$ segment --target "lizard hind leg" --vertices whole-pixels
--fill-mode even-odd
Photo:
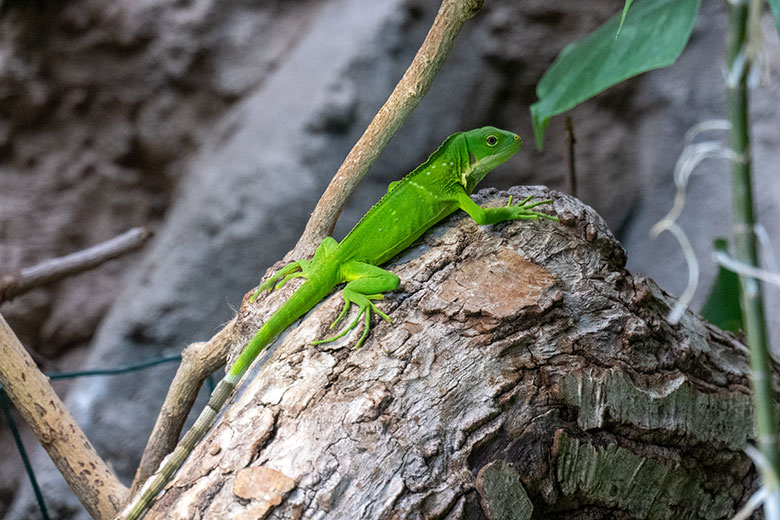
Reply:
[[[312,344],[316,345],[335,341],[343,337],[358,325],[361,317],[364,317],[364,329],[363,333],[356,343],[354,348],[358,348],[362,345],[370,330],[370,319],[371,311],[375,312],[388,322],[392,321],[385,313],[378,309],[376,305],[370,300],[378,300],[384,298],[382,294],[364,295],[345,288],[342,292],[345,302],[339,315],[334,322],[329,326],[332,330],[343,318],[353,303],[357,305],[359,309],[357,314],[350,324],[345,327],[341,332],[334,336],[326,339],[315,341]]]
[[[254,303],[258,296],[265,290],[273,291],[280,288],[290,279],[295,277],[304,276],[301,264],[301,261],[296,261],[287,265],[281,269],[270,278],[260,285],[250,299],[250,303]],[[277,283],[280,278],[283,279]]]
[[[354,348],[359,348],[366,338],[370,330],[370,317],[372,310],[387,321],[391,321],[389,317],[377,307],[373,300],[380,300],[384,298],[382,293],[396,289],[400,284],[400,279],[393,273],[367,263],[352,261],[343,265],[341,271],[348,283],[342,291],[344,305],[339,315],[329,328],[333,329],[344,318],[353,303],[358,306],[358,313],[349,325],[336,335],[329,338],[313,342],[314,345],[336,341],[343,337],[358,325],[362,316],[364,323],[364,329],[363,333],[356,343]]]
[[[326,237],[320,244],[316,250],[312,261],[302,259],[291,263],[282,268],[270,278],[260,285],[250,299],[250,304],[255,301],[262,291],[267,290],[272,291],[281,289],[290,279],[299,277],[308,278],[311,274],[322,262],[326,261],[326,257],[336,249],[338,244],[332,237]]]
[[[283,278],[274,285],[272,291],[281,289],[289,280],[294,278],[301,277],[308,278],[310,274],[311,270],[311,262],[307,260],[300,260],[295,263],[300,270],[291,272],[289,274],[285,274]]]

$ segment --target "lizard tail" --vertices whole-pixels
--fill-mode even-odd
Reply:
[[[233,392],[239,382],[259,353],[298,318],[304,314],[329,293],[332,287],[326,287],[320,283],[307,280],[263,325],[251,339],[212,393],[206,406],[193,425],[179,442],[173,452],[164,459],[156,473],[150,477],[128,505],[127,505],[116,519],[136,520],[141,518],[152,501],[163,488],[193,450],[195,446],[209,431],[222,407]]]
[[[195,446],[205,435],[212,426],[219,411],[232,393],[241,377],[228,375],[219,382],[211,395],[207,405],[200,414],[194,424],[186,433],[177,445],[174,451],[164,459],[156,473],[148,479],[131,502],[122,512],[119,517],[128,520],[136,520],[142,517],[150,503],[184,462]]]

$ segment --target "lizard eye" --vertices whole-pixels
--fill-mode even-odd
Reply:
[[[494,135],[488,135],[486,139],[486,144],[491,147],[495,146],[498,142],[498,138]]]

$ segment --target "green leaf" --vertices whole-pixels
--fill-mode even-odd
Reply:
[[[742,314],[740,304],[741,290],[737,274],[720,266],[718,273],[709,293],[708,297],[701,310],[702,316],[708,321],[724,330],[728,330],[737,333],[743,329]],[[726,239],[719,238],[714,241],[715,250],[728,253],[728,243]]]
[[[701,0],[638,0],[632,5],[630,18],[626,18],[621,30],[621,37],[616,41],[615,36],[622,17],[618,14],[582,40],[566,46],[537,85],[536,91],[539,101],[530,107],[537,147],[541,149],[546,127],[551,117],[564,112],[611,86],[640,73],[673,64],[682,52],[689,38],[699,11]]]
[[[633,0],[625,0],[625,4],[621,15],[620,24],[618,28],[617,32],[615,36],[616,40],[618,38],[622,29],[628,10],[633,2]]]
[[[774,16],[775,23],[779,36],[780,34],[780,0],[768,0],[768,1],[773,18]]]

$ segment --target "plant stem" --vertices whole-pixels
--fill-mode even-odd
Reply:
[[[747,78],[750,72],[752,57],[748,49],[748,3],[744,0],[730,0],[729,8],[727,98],[729,117],[731,124],[731,146],[738,158],[732,162],[733,211],[735,254],[737,260],[753,266],[759,266],[757,241],[754,231],[755,223],[751,177],[750,140],[749,135]],[[750,352],[757,441],[760,450],[775,475],[780,475],[780,457],[778,453],[778,423],[776,397],[772,384],[772,365],[768,348],[768,338],[761,285],[756,278],[742,274],[739,276],[742,289],[742,312]],[[766,477],[764,484],[768,484]]]

